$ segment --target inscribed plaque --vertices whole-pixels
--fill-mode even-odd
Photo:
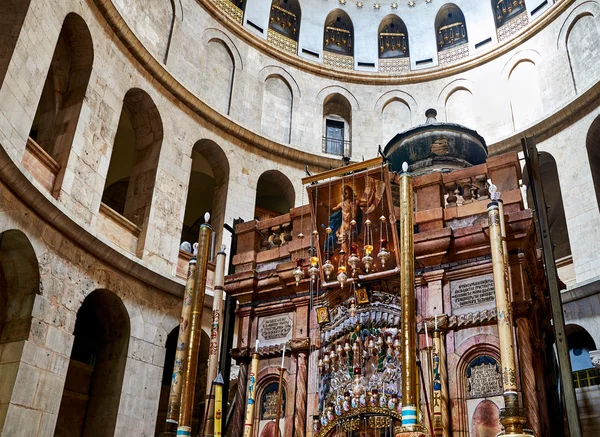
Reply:
[[[293,324],[292,313],[286,313],[284,314],[259,318],[258,337],[261,346],[279,345],[286,342],[292,338],[292,330]]]
[[[450,282],[451,295],[453,314],[462,314],[475,311],[480,311],[486,309],[490,309],[495,307],[495,296],[493,275],[489,274]]]

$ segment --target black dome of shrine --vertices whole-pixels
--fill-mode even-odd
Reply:
[[[417,175],[435,172],[447,172],[480,164],[485,163],[488,155],[488,150],[484,138],[475,131],[459,124],[449,123],[441,123],[436,120],[437,112],[430,108],[426,113],[427,119],[426,123],[409,129],[396,135],[385,147],[383,154],[390,164],[392,171],[401,172],[403,162],[407,162],[411,173]]]

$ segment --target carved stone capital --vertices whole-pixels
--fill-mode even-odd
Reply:
[[[310,339],[307,337],[302,337],[298,338],[294,338],[289,341],[290,347],[293,353],[294,352],[308,352],[310,347]]]
[[[423,273],[423,277],[426,282],[429,283],[437,281],[442,281],[444,277],[445,273],[444,269],[440,270],[431,271]]]

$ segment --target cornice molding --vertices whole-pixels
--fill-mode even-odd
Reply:
[[[196,0],[212,17],[243,41],[276,60],[304,71],[338,81],[362,84],[381,85],[401,85],[429,81],[454,75],[479,66],[505,54],[531,38],[564,12],[576,0],[559,0],[540,18],[528,25],[523,31],[516,34],[510,39],[462,62],[451,66],[439,66],[423,71],[417,71],[404,74],[400,76],[376,73],[369,73],[354,71],[339,71],[325,66],[279,50],[271,45],[265,40],[251,33],[234,21],[212,0]],[[109,0],[95,0],[98,1],[111,1]]]

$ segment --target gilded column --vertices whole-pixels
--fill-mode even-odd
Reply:
[[[190,327],[190,336],[184,373],[185,385],[182,390],[181,407],[177,432],[177,436],[191,436],[191,432],[194,404],[195,391],[200,345],[201,327],[207,275],[209,253],[213,230],[207,222],[210,217],[208,213],[205,216],[206,223],[200,227],[200,233],[198,245],[198,262],[197,277],[193,294],[192,303],[192,313]]]
[[[190,335],[190,331],[189,327],[192,309],[192,300],[194,287],[196,276],[196,257],[194,255],[189,262],[188,274],[183,298],[182,309],[173,370],[170,391],[166,422],[164,431],[160,436],[175,436],[177,431],[180,409],[180,404],[183,381],[183,373],[185,368],[187,348]]]
[[[259,354],[258,351],[258,339],[256,348],[253,354],[248,376],[247,400],[246,405],[246,413],[244,423],[244,437],[253,437],[255,408],[256,400],[256,394],[258,371]]]
[[[220,341],[220,320],[223,310],[223,301],[224,279],[226,252],[225,254],[225,246],[221,246],[221,251],[217,254],[216,259],[214,286],[214,293],[212,313],[212,319],[208,360],[206,400],[205,405],[208,406],[207,418],[207,422],[205,430],[205,436],[211,436],[214,432],[214,415],[215,409],[214,394],[211,399],[210,389],[211,385],[217,376],[218,370],[219,347]]]
[[[436,437],[443,437],[443,428],[442,423],[443,419],[442,396],[441,389],[442,385],[441,378],[441,365],[440,352],[441,344],[440,332],[438,329],[434,329],[433,334],[432,367],[433,391],[432,396],[433,418],[433,435]]]
[[[296,355],[297,362],[296,383],[295,414],[294,412],[294,437],[306,437],[307,409],[307,383],[308,373],[307,360],[310,342],[308,338],[301,338],[299,339],[292,339],[290,342],[292,353]]]
[[[501,411],[501,423],[504,427],[505,435],[523,435],[523,428],[526,419],[519,405],[516,380],[516,366],[513,336],[513,327],[511,309],[507,297],[507,277],[501,229],[501,222],[504,218],[500,215],[497,201],[493,200],[488,206],[489,230],[497,312],[497,320],[500,350],[505,408]],[[499,197],[495,192],[493,184],[490,189],[492,199]]]
[[[413,206],[413,190],[412,177],[407,173],[409,165],[405,162],[402,167],[403,172],[400,176],[400,242],[401,264],[400,274],[402,317],[401,323],[403,344],[402,359],[402,425],[403,431],[420,431],[420,425],[417,412],[418,406],[418,389],[416,369],[416,331],[414,261],[414,229]]]

